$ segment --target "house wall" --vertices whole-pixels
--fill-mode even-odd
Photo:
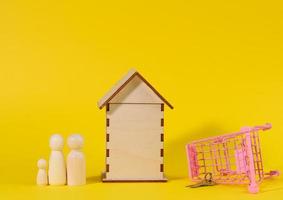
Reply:
[[[154,104],[130,103],[132,104],[123,103],[119,104],[108,104],[107,107],[106,121],[107,125],[106,164],[106,180],[159,180],[163,179],[163,139],[164,111],[163,113],[164,105],[158,103]]]

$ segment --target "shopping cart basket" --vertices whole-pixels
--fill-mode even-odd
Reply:
[[[189,167],[189,175],[192,181],[198,182],[203,180],[206,174],[212,174],[213,181],[218,184],[247,184],[249,192],[256,193],[259,191],[259,184],[266,178],[279,175],[279,171],[264,172],[258,131],[263,131],[271,129],[271,124],[266,124],[262,126],[248,127],[244,127],[238,132],[204,139],[193,141],[189,144],[186,145],[187,155]]]

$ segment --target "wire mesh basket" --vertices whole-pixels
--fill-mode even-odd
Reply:
[[[271,124],[266,124],[262,126],[248,127],[243,127],[239,132],[193,141],[189,144],[186,145],[187,156],[189,167],[189,175],[192,181],[202,181],[206,173],[212,173],[213,181],[219,184],[247,184],[249,192],[256,193],[259,191],[259,184],[266,178],[279,175],[279,171],[264,172],[263,166],[261,149],[260,145],[259,132],[271,129]]]

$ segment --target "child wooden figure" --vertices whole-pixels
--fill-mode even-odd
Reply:
[[[51,136],[50,141],[50,147],[52,151],[51,152],[49,162],[49,169],[48,173],[49,177],[49,184],[52,185],[65,185],[66,183],[66,167],[64,157],[62,151],[64,143],[62,136],[58,134],[55,134]]]
[[[83,152],[81,152],[81,149],[83,145],[83,138],[78,134],[74,134],[68,137],[68,145],[71,150],[67,157],[67,179],[68,185],[72,186],[79,185],[84,185],[86,182],[86,169],[85,158]]]
[[[47,163],[45,159],[40,159],[39,161],[38,159],[37,165],[39,169],[38,171],[37,178],[37,185],[39,185],[44,186],[48,184],[48,180],[46,168],[47,167]]]

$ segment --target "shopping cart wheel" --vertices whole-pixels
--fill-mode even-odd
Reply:
[[[248,187],[248,189],[250,193],[254,193],[254,194],[259,192],[259,186],[256,184],[250,184]]]
[[[278,170],[273,170],[269,172],[270,176],[279,176],[279,174],[280,174]]]

